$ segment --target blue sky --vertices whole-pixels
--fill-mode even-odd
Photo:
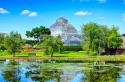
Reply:
[[[82,25],[87,23],[91,21],[91,22],[95,22],[101,24],[108,25],[106,26],[111,27],[114,25],[119,27],[119,30],[120,34],[125,33],[125,29],[124,31],[125,25],[125,0],[0,0],[0,32],[8,33],[13,30],[13,31],[17,31],[22,34],[23,37],[26,38],[25,34],[27,30],[32,30],[32,28],[37,27],[38,27],[41,25],[46,27],[50,27],[53,23],[54,24],[57,19],[62,16],[66,18],[69,22],[71,24],[80,32],[81,28]]]

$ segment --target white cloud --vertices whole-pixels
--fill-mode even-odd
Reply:
[[[29,10],[24,10],[20,13],[23,15],[25,14],[31,17],[39,15],[36,13],[38,12],[33,12]]]
[[[4,9],[5,8],[0,8],[0,13],[4,14],[8,14],[10,12]]]
[[[31,12],[28,10],[24,10],[20,13],[23,14],[29,14]]]
[[[28,15],[31,16],[37,16],[38,15],[37,12],[32,12]]]
[[[73,13],[78,16],[82,16],[91,15],[93,13],[85,11],[81,11],[79,12]]]
[[[107,0],[96,0],[100,3],[106,3]]]

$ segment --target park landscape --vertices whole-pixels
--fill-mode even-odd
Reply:
[[[59,5],[55,2],[60,2],[55,0],[54,5],[51,10],[45,5],[52,5],[50,2],[44,1],[43,7],[48,11],[42,10],[42,6],[41,8],[42,1],[36,1],[35,3],[31,0],[31,4],[36,6],[38,9],[39,13],[25,9],[18,15],[16,15],[18,11],[15,11],[15,14],[12,13],[13,9],[8,12],[9,8],[4,5],[0,5],[0,7],[4,7],[8,9],[0,8],[0,16],[1,18],[0,29],[2,29],[0,32],[0,81],[3,82],[125,82],[125,46],[124,42],[125,42],[124,20],[125,15],[123,12],[122,16],[123,20],[121,22],[118,17],[120,12],[124,10],[125,2],[124,0],[114,2],[110,7],[109,4],[113,1],[107,0],[70,0],[66,2],[65,0]],[[95,9],[93,8],[97,9],[96,13],[100,12],[100,9],[109,12],[100,15],[104,15],[98,18],[91,9]],[[84,7],[93,12],[83,11],[76,12],[72,15],[67,15],[74,9],[78,10],[82,8],[84,11]],[[38,22],[31,23],[35,20],[37,22],[42,15],[46,17],[46,18],[43,17],[44,20],[40,19],[43,23],[36,23]],[[116,8],[117,12],[113,10],[117,2],[120,7]],[[59,11],[62,9],[70,11],[63,13]],[[11,27],[11,25],[16,27],[12,29],[8,29],[5,27]],[[51,22],[48,21],[53,21],[49,26],[45,26],[44,23],[47,24]],[[0,0],[1,3],[7,4],[9,3]],[[8,6],[12,6],[13,5],[18,7],[11,2]],[[18,3],[18,1],[12,0],[16,3],[23,6],[23,5]],[[44,12],[48,15],[40,14],[40,12]],[[28,5],[31,10],[34,6]],[[9,21],[7,25],[6,22],[12,17],[11,21]],[[24,3],[25,0],[21,0],[20,3]],[[16,16],[20,18],[20,21],[17,20]],[[66,8],[63,6],[65,2],[69,4],[65,4]],[[28,8],[25,3],[24,7]],[[76,22],[70,23],[71,20]],[[17,8],[15,9],[19,10],[22,8]],[[28,23],[31,27],[27,27]],[[96,18],[94,19],[95,21],[92,20],[95,16]],[[13,24],[8,25],[10,22]],[[61,16],[62,13],[65,16]],[[50,14],[52,15],[49,19]],[[49,12],[52,10],[54,12]],[[91,18],[85,17],[89,16]],[[109,6],[109,7],[109,9],[106,7]],[[72,6],[71,8],[68,6]],[[15,17],[11,15],[15,15],[15,16]],[[91,17],[93,14],[93,18]],[[83,20],[87,20],[83,22]],[[80,22],[80,26],[78,26]],[[95,20],[97,19],[100,21]],[[108,24],[111,23],[112,25]],[[74,6],[79,6],[77,7]],[[54,21],[53,19],[54,16]],[[6,26],[4,27],[1,26]]]

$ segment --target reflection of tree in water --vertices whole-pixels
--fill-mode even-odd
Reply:
[[[47,68],[47,69],[43,67],[39,66],[33,65],[29,65],[31,67],[28,67],[28,69],[32,68],[32,66],[34,67],[33,68],[35,67],[37,69],[28,71],[25,73],[26,77],[30,77],[33,81],[38,81],[42,82],[46,81],[53,80],[57,82],[60,82],[61,77],[60,79],[61,71],[60,70],[51,68]]]
[[[85,72],[87,78],[87,82],[117,82],[117,79],[121,77],[120,76],[118,72],[122,70],[121,68],[108,66],[94,66],[93,69],[94,70],[86,71]]]
[[[4,79],[5,80],[11,82],[20,82],[20,78],[21,79],[19,75],[21,72],[20,68],[16,65],[19,65],[18,62],[14,61],[12,61],[8,64],[7,65],[7,66],[2,73],[2,75]],[[17,66],[17,67],[16,68],[16,66]]]

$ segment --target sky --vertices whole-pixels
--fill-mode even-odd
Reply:
[[[11,30],[12,31],[17,31],[21,34],[23,38],[27,38],[26,37],[25,35],[26,31],[31,31],[32,29],[33,28],[41,26],[44,26],[48,28],[53,24],[54,24],[57,19],[63,16],[65,18],[69,21],[69,23],[73,25],[77,30],[80,34],[81,32],[81,26],[90,22],[94,22],[100,24],[107,25],[110,29],[113,25],[118,27],[119,29],[119,33],[121,34],[125,33],[125,0],[0,0],[0,32],[9,34]]]

